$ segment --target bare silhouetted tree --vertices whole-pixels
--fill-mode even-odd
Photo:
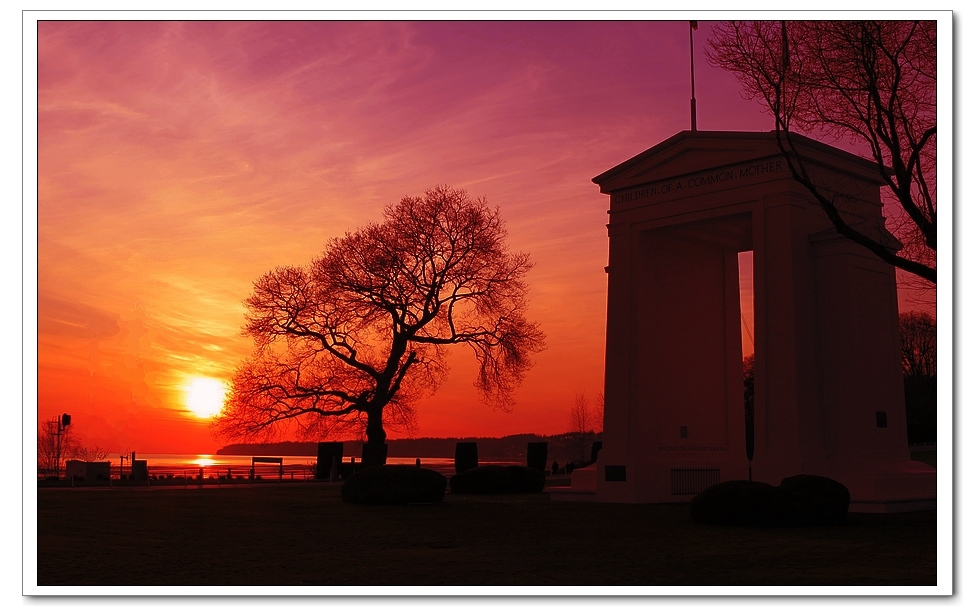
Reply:
[[[576,435],[579,443],[580,451],[579,461],[587,462],[590,457],[587,453],[587,441],[593,441],[596,433],[602,430],[602,423],[603,419],[602,404],[603,397],[599,394],[595,405],[591,404],[584,393],[577,393],[569,412],[569,430]]]
[[[863,245],[888,263],[916,275],[933,286],[936,282],[936,21],[757,21],[722,23],[714,28],[708,56],[712,64],[736,74],[748,98],[760,100],[774,117],[776,137],[794,178],[808,189],[840,234]],[[887,227],[903,246],[861,228],[855,215],[841,207],[844,197],[817,184],[797,149],[793,132],[830,137],[867,145],[898,206],[888,212]]]
[[[38,472],[46,475],[52,473],[55,477],[59,477],[64,469],[66,460],[74,456],[79,446],[70,425],[62,425],[60,417],[53,420],[41,422],[38,434]]]
[[[45,474],[52,473],[59,478],[68,460],[79,459],[89,462],[107,459],[107,453],[100,446],[92,445],[82,445],[73,430],[69,415],[65,414],[48,421],[42,422],[39,427],[38,436],[38,472]]]
[[[77,447],[74,453],[79,459],[88,462],[99,461],[107,458],[108,454],[102,447],[95,445],[83,445]]]
[[[905,378],[917,380],[932,379],[936,377],[937,352],[937,331],[935,319],[928,313],[917,311],[913,311],[905,313],[901,313],[899,321],[902,353],[902,364]]]
[[[384,220],[330,241],[324,252],[307,267],[279,267],[256,280],[253,295],[245,301],[247,310],[245,332],[257,343],[253,356],[237,369],[224,413],[216,419],[215,429],[223,438],[269,437],[286,424],[307,436],[321,437],[335,431],[364,433],[367,440],[363,453],[363,464],[383,464],[386,458],[385,425],[396,423],[411,427],[414,421],[413,401],[434,391],[447,372],[446,349],[457,344],[469,346],[481,366],[475,383],[486,399],[503,409],[510,409],[513,392],[531,365],[531,356],[544,348],[544,334],[526,318],[527,274],[532,266],[528,254],[508,251],[506,231],[498,210],[460,190],[440,186],[418,197],[407,197],[385,209]]]
[[[900,314],[900,330],[905,397],[909,442],[928,442],[935,441],[937,437],[937,331],[935,318],[926,312],[913,311]]]

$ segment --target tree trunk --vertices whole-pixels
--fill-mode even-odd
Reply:
[[[362,461],[363,467],[377,466],[381,466],[386,463],[388,447],[385,441],[386,437],[386,433],[382,426],[382,409],[367,412],[368,418],[366,432],[367,442],[363,444]]]

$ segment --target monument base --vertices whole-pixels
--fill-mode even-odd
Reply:
[[[851,494],[850,511],[860,513],[891,513],[937,509],[937,474],[933,467],[918,461],[855,463],[841,463],[823,464],[785,474],[808,474],[829,477],[845,485]],[[651,473],[642,477],[657,477],[657,484],[643,483],[645,489],[635,491],[621,483],[608,482],[598,486],[597,464],[573,471],[570,486],[548,488],[551,499],[559,501],[591,501],[617,503],[688,503],[700,490],[672,490],[673,486],[664,486],[661,482],[664,476],[673,481],[673,468],[666,473]],[[777,486],[784,477],[781,473],[755,479]],[[747,478],[747,470],[742,473],[722,473],[721,480]],[[715,477],[707,485],[717,483],[719,479]],[[701,489],[707,486],[701,483]]]
[[[877,469],[865,478],[871,483],[860,490],[851,489],[850,512],[879,513],[888,513],[930,510],[936,509],[937,501],[937,493],[936,470],[930,466],[920,462],[913,461],[895,464]]]
[[[937,480],[936,469],[922,462],[909,460],[899,461],[868,460],[848,460],[811,464],[800,469],[784,473],[780,471],[771,472],[767,465],[764,472],[756,472],[756,479],[776,486],[786,475],[801,474],[825,476],[842,483],[850,491],[851,503],[848,511],[866,513],[889,513],[935,509],[937,501]]]
[[[929,511],[938,509],[936,499],[926,499],[895,501],[851,501],[849,511],[855,513],[898,513],[920,511]]]
[[[570,486],[551,487],[545,491],[549,493],[551,500],[562,501],[596,501],[597,475],[597,464],[592,465],[574,470],[571,474],[571,482]]]

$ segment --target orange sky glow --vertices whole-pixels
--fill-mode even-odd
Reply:
[[[37,380],[38,422],[69,412],[80,440],[113,451],[205,453],[224,445],[211,435],[206,410],[221,395],[211,379],[226,382],[252,348],[242,334],[244,307],[254,280],[277,265],[306,265],[332,237],[381,218],[383,206],[444,183],[500,206],[512,250],[530,252],[536,264],[530,275],[530,317],[540,323],[548,342],[522,386],[511,414],[482,405],[474,388],[475,366],[466,349],[454,349],[450,377],[436,393],[418,403],[418,436],[500,436],[517,433],[555,434],[569,430],[568,410],[579,392],[593,399],[603,388],[608,202],[590,178],[689,127],[688,22],[331,22],[41,21],[38,26]],[[756,102],[743,100],[735,77],[710,67],[703,56],[711,24],[703,22],[695,33],[698,122],[700,130],[770,130],[773,124]],[[901,309],[914,307],[902,293]]]

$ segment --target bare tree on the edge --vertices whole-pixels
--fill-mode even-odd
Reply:
[[[59,417],[53,420],[41,422],[39,426],[38,439],[38,471],[42,473],[53,473],[55,478],[59,478],[64,470],[66,460],[76,455],[79,445],[70,425],[64,427]]]
[[[708,56],[712,64],[736,74],[749,98],[761,100],[774,117],[776,137],[794,178],[810,192],[840,234],[862,245],[887,262],[928,282],[932,286],[936,284],[936,21],[759,21],[722,23],[714,28]],[[837,195],[818,187],[798,151],[793,130],[866,144],[899,207],[887,213],[889,230],[905,245],[887,241],[861,229],[856,218],[845,217]]]
[[[909,443],[932,442],[937,440],[937,326],[933,316],[925,312],[914,311],[900,314],[900,331],[905,398],[907,417]]]
[[[439,186],[420,197],[407,197],[385,209],[383,221],[330,241],[324,252],[307,267],[279,267],[256,280],[253,295],[244,302],[247,308],[245,331],[257,344],[253,356],[237,369],[224,413],[215,422],[215,431],[224,438],[260,437],[267,439],[286,424],[308,437],[351,432],[366,435],[363,465],[384,465],[387,451],[385,424],[414,425],[413,401],[434,391],[447,372],[446,347],[466,344],[481,364],[475,384],[486,400],[505,410],[510,408],[513,392],[531,366],[531,355],[544,349],[544,336],[536,324],[526,319],[526,276],[532,266],[528,254],[508,252],[506,231],[497,209],[488,207],[484,198],[473,199],[464,191]]]
[[[937,328],[935,318],[927,313],[918,310],[899,314],[900,333],[902,352],[902,362],[903,372],[906,379],[918,380],[935,379],[937,372]]]
[[[597,432],[602,431],[603,413],[603,397],[601,393],[597,398],[596,405],[592,406],[584,393],[577,393],[569,412],[570,431],[576,434],[579,440],[580,452],[579,460],[584,463],[592,457],[586,452],[587,438],[594,439]]]

